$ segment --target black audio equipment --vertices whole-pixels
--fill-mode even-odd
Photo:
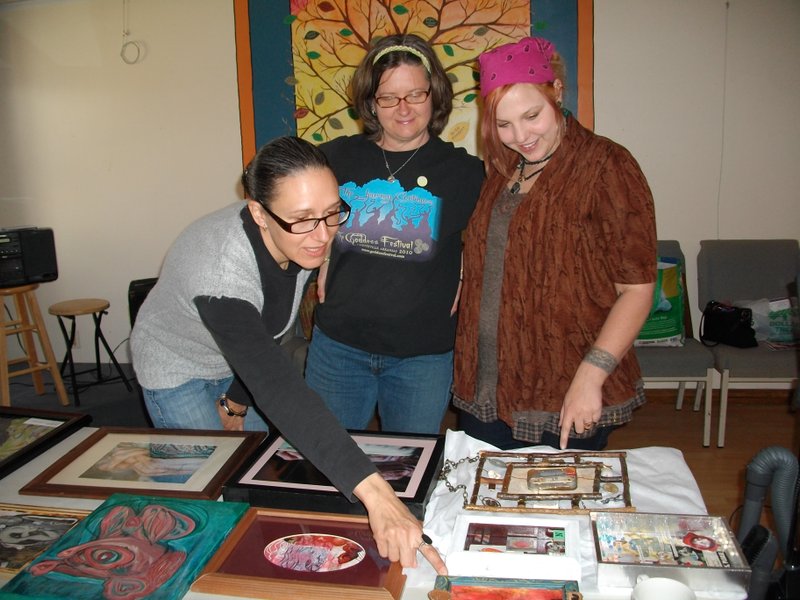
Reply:
[[[49,228],[25,227],[0,229],[0,287],[10,287],[52,281],[58,279],[58,272],[53,231]]]

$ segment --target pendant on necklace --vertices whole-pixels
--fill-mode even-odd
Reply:
[[[515,194],[519,192],[521,185],[520,187],[520,182],[517,181],[512,185],[510,189],[510,193]]]
[[[389,176],[387,179],[388,182],[391,183],[395,182],[396,180],[394,176],[393,175],[389,175]]]

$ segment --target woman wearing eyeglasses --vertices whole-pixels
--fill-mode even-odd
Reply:
[[[341,196],[352,208],[352,217],[338,229],[329,262],[321,269],[314,331],[306,365],[306,379],[348,429],[365,429],[378,408],[383,431],[437,433],[449,402],[461,255],[461,236],[477,200],[483,177],[482,161],[438,137],[448,122],[453,103],[453,86],[430,45],[416,35],[392,35],[375,42],[357,68],[351,84],[351,101],[364,126],[364,134],[339,138],[322,145],[339,182]]]
[[[268,430],[260,412],[249,409],[252,402],[284,433],[285,419],[303,417],[304,424],[317,418],[319,399],[309,390],[295,367],[279,348],[279,340],[293,325],[309,275],[324,262],[337,229],[349,217],[349,208],[339,197],[337,184],[324,155],[316,147],[297,138],[278,138],[260,149],[241,177],[247,203],[238,202],[197,220],[181,233],[167,254],[158,281],[142,305],[131,336],[133,363],[151,421],[158,428]],[[297,412],[304,401],[314,408]]]
[[[408,567],[416,567],[418,550],[441,574],[447,570],[418,522],[316,394],[306,386],[299,371],[277,345],[279,338],[292,327],[310,271],[320,266],[329,254],[332,237],[349,216],[349,207],[339,199],[337,183],[324,155],[316,147],[298,138],[279,138],[261,148],[244,172],[242,182],[248,201],[228,206],[193,223],[179,237],[168,252],[158,282],[140,309],[131,338],[134,365],[151,419],[156,427],[215,429],[266,429],[261,413],[348,498],[361,500],[368,511],[371,528],[381,555]]]

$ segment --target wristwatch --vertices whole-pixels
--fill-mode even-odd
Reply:
[[[248,407],[246,407],[241,411],[237,411],[232,409],[228,404],[229,399],[226,394],[222,394],[219,399],[219,405],[224,408],[228,416],[245,417],[247,413]]]

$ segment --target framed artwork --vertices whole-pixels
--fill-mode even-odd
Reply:
[[[578,600],[582,598],[577,582],[573,581],[476,577],[437,576],[434,586],[434,590],[429,593],[429,600],[454,600],[458,599],[469,600]]]
[[[0,409],[0,478],[28,462],[81,427],[86,426],[91,422],[91,416],[87,414],[54,412],[49,411],[6,407]]]
[[[265,442],[251,461],[230,480],[223,491],[224,498],[236,501],[246,501],[254,505],[278,508],[295,508],[319,511],[364,514],[364,507],[359,503],[352,503],[339,492],[319,470],[280,435],[275,435]],[[432,492],[442,461],[444,442],[443,435],[418,435],[352,432],[352,437],[403,501],[418,518],[423,517],[425,503]]]
[[[495,512],[546,513],[566,513],[598,511],[632,511],[625,452],[586,452],[538,453],[479,451],[477,458],[477,468],[472,492],[465,505],[465,509]]]
[[[248,432],[212,431],[103,427],[94,433],[22,488],[19,494],[106,498],[114,493],[148,494],[201,499],[216,499],[220,494],[224,482],[259,444],[265,434]]]
[[[461,575],[516,578],[522,572],[533,578],[539,575],[546,575],[549,579],[581,581],[579,522],[576,517],[505,515],[493,515],[470,513],[460,513],[456,519],[449,547],[444,548],[448,570],[451,575]]]
[[[598,567],[598,585],[613,587],[631,587],[636,584],[638,576],[644,574],[653,577],[667,577],[681,581],[693,589],[699,591],[742,592],[747,589],[751,571],[736,538],[724,518],[715,516],[647,513],[608,513],[592,512],[591,517]]]
[[[0,504],[0,572],[14,574],[53,544],[89,513],[89,511],[66,510],[11,504]]]
[[[2,590],[11,597],[33,597],[43,599],[89,600],[98,598],[135,600],[142,598],[165,600],[183,597],[194,579],[247,509],[245,504],[121,494],[114,494],[105,502],[15,576]]]
[[[223,594],[274,600],[324,600],[335,598],[346,600],[399,600],[405,581],[401,566],[380,557],[365,516],[250,508],[191,587],[192,591],[215,594]]]

